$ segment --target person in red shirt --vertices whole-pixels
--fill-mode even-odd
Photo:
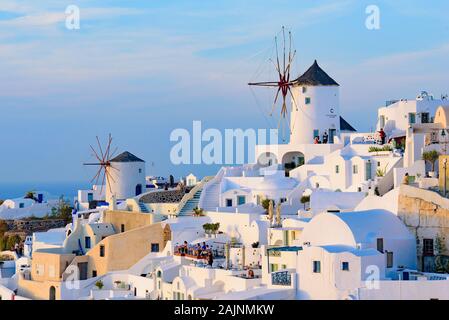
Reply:
[[[382,127],[379,132],[378,130],[378,132],[381,140],[381,143],[382,145],[385,144],[385,139],[386,135]]]

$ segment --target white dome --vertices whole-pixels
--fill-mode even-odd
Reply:
[[[256,186],[257,191],[258,190],[280,190],[278,189],[288,190],[292,189],[297,185],[297,181],[294,179],[285,177],[273,176],[266,176],[261,183]]]

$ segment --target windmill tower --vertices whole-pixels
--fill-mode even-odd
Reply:
[[[311,67],[303,75],[292,81],[292,104],[296,104],[296,108],[292,108],[291,119],[290,119],[292,129],[290,139],[290,143],[294,145],[299,144],[312,144],[316,135],[321,139],[325,131],[328,135],[331,144],[334,137],[340,134],[339,86],[339,84],[326,73],[318,64],[316,59]]]
[[[328,135],[328,141],[332,142],[334,137],[340,134],[339,89],[339,84],[328,75],[318,64],[316,60],[308,70],[302,75],[295,79],[291,75],[292,66],[297,51],[292,49],[292,40],[291,31],[286,38],[284,26],[282,28],[282,36],[279,50],[277,36],[275,39],[276,58],[270,60],[273,64],[276,70],[277,76],[274,81],[255,82],[247,83],[251,86],[268,87],[276,89],[275,97],[270,115],[271,117],[280,99],[281,101],[281,108],[278,129],[282,129],[282,137],[287,126],[290,137],[289,144],[295,146],[299,144],[313,144],[315,135],[321,138],[325,131]],[[287,105],[289,96],[291,100],[291,107]],[[290,115],[290,119],[286,118]],[[284,124],[284,128],[280,127]]]
[[[98,137],[97,136],[98,152],[91,145],[90,147],[98,162],[90,163],[84,163],[84,165],[99,167],[96,174],[90,182],[96,181],[96,186],[102,178],[101,189],[100,194],[103,190],[103,187],[106,187],[106,199],[111,209],[115,209],[117,200],[124,200],[140,194],[145,191],[145,162],[132,154],[126,151],[114,157],[114,155],[117,149],[111,152],[112,137],[109,135],[108,143],[104,149],[102,148]]]
[[[126,151],[109,160],[112,167],[118,169],[110,171],[111,185],[110,183],[111,188],[106,189],[106,197],[110,198],[114,195],[117,200],[123,200],[137,196],[144,192],[146,187],[145,176],[145,161],[141,159],[129,152]]]

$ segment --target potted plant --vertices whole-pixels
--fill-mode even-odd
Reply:
[[[100,280],[98,280],[95,284],[95,285],[100,291],[104,286],[104,285],[102,281]]]
[[[117,281],[114,281],[114,283],[117,289],[119,289],[122,283],[123,282],[119,280],[115,280]]]
[[[435,166],[435,161],[438,160],[439,155],[438,151],[434,150],[429,151],[423,152],[422,157],[422,159],[426,162],[430,163],[432,169],[428,173],[429,177],[434,177],[435,175],[435,170],[434,172]]]
[[[211,230],[215,237],[216,237],[217,234],[220,226],[220,223],[219,222],[212,224],[211,229]]]
[[[204,225],[203,223],[203,227],[202,225],[204,231],[206,235],[206,237],[209,237],[211,232],[212,224],[210,223],[205,223]]]
[[[195,217],[199,217],[204,216],[204,210],[202,208],[196,207],[193,210],[194,214],[192,215]]]

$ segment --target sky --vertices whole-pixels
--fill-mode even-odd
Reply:
[[[263,77],[273,74],[268,58],[272,54],[274,39],[284,25],[292,34],[294,47],[297,51],[293,73],[297,77],[317,59],[322,68],[340,84],[340,109],[342,116],[360,131],[368,131],[375,125],[377,110],[386,100],[415,97],[422,89],[438,95],[449,92],[449,25],[447,0],[427,2],[406,0],[376,1],[345,0],[339,1],[262,0],[254,1],[230,0],[217,1],[71,0],[0,0],[0,183],[39,181],[51,182],[87,181],[96,173],[82,163],[93,160],[89,145],[94,144],[97,135],[104,141],[110,132],[114,137],[113,144],[121,151],[127,150],[146,160],[146,174],[180,177],[192,172],[200,176],[215,174],[218,165],[173,165],[170,160],[170,151],[174,143],[169,141],[170,133],[177,128],[192,129],[192,120],[201,120],[203,128],[276,128],[278,122],[267,116],[275,92],[247,88],[247,82],[254,80],[272,80]],[[365,27],[367,5],[378,5],[380,12],[380,30],[370,30]],[[80,30],[66,29],[66,7],[74,4],[80,8]]]

